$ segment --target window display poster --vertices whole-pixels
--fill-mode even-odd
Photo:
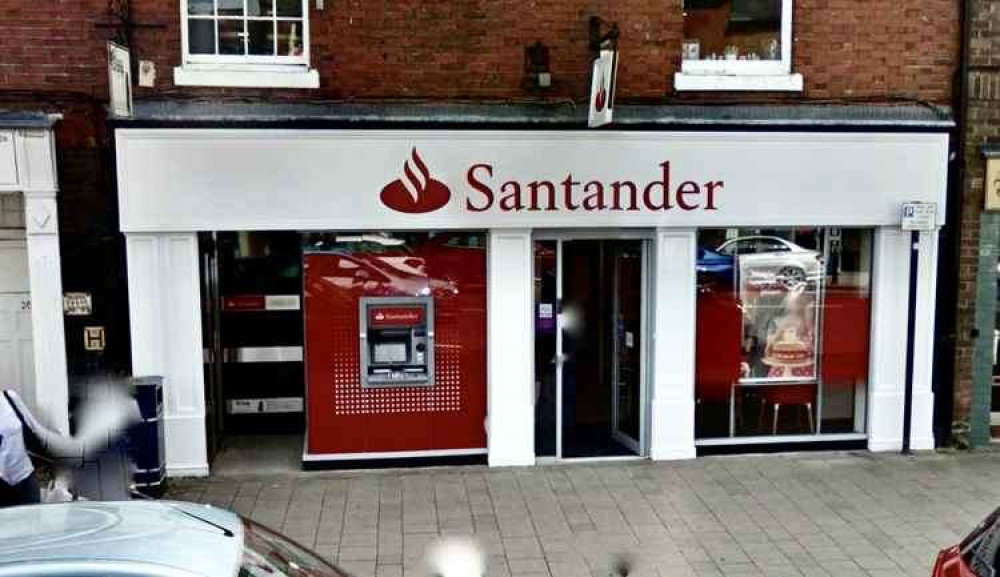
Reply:
[[[761,255],[750,254],[738,257],[739,275],[739,291],[743,312],[743,360],[741,366],[741,378],[745,380],[812,380],[816,378],[816,362],[818,332],[816,328],[820,276],[801,273],[795,263],[785,262],[771,253],[768,260],[754,258]]]

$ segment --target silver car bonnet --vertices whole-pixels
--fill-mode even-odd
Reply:
[[[129,502],[75,502],[0,509],[0,572],[13,566],[77,563],[83,573],[87,565],[118,561],[174,568],[185,572],[214,577],[233,577],[236,573],[242,552],[243,530],[239,517],[230,512],[202,505],[174,502],[133,501]]]

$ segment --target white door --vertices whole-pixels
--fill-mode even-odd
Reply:
[[[14,388],[29,404],[34,405],[35,387],[32,335],[31,302],[29,286],[27,253],[25,241],[0,241],[0,388]]]

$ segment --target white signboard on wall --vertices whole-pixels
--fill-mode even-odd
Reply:
[[[123,231],[443,229],[517,227],[638,227],[899,225],[899,207],[904,201],[945,202],[947,136],[943,134],[599,132],[509,131],[383,131],[215,129],[120,129],[116,131],[121,223]]]

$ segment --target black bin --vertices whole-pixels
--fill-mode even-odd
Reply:
[[[163,408],[163,376],[140,376],[132,379],[141,418],[141,422],[132,428],[129,435],[130,447],[134,465],[134,487],[143,492],[161,493],[165,489],[166,477]]]

